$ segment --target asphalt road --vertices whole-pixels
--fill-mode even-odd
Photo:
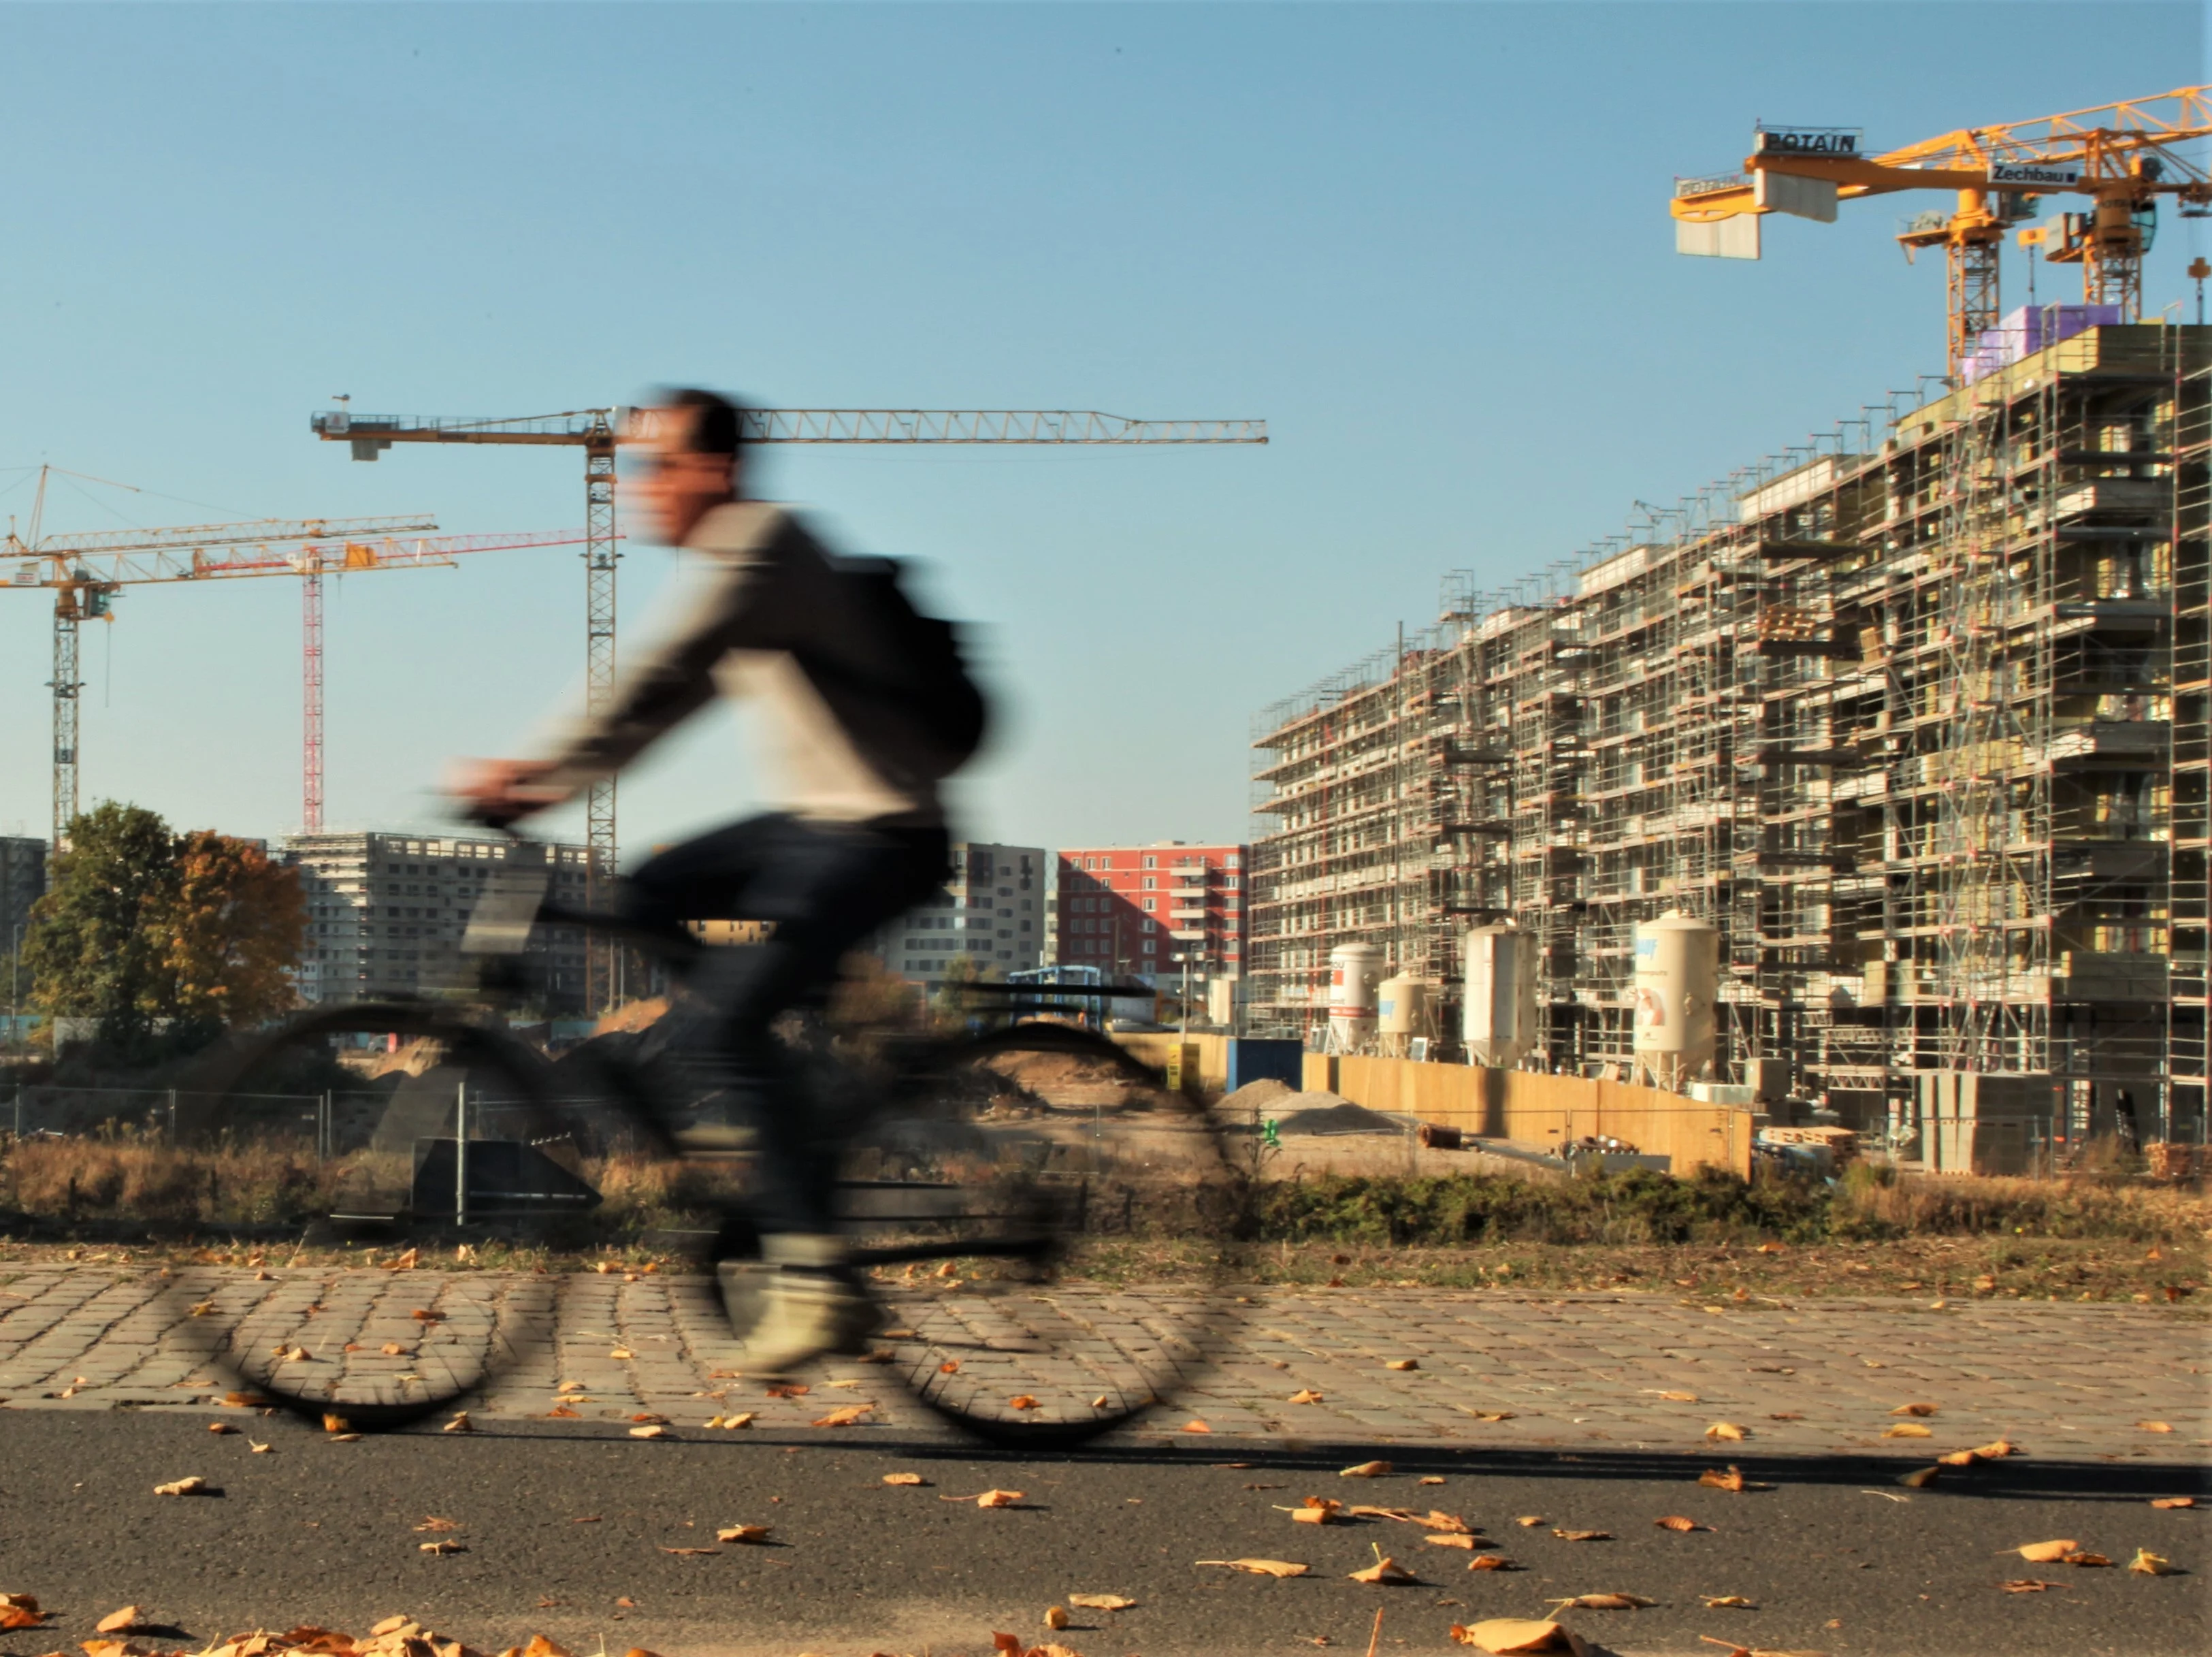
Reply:
[[[289,1420],[227,1412],[242,1431],[215,1437],[199,1413],[58,1410],[0,1413],[0,1590],[33,1593],[60,1617],[46,1630],[0,1636],[0,1652],[28,1657],[90,1638],[97,1618],[128,1602],[177,1631],[156,1644],[193,1647],[242,1630],[313,1623],[359,1633],[395,1611],[491,1650],[542,1631],[582,1654],[642,1646],[676,1657],[726,1653],[988,1653],[994,1628],[1061,1642],[1091,1657],[1364,1648],[1379,1605],[1383,1651],[1449,1649],[1452,1623],[1541,1612],[1547,1599],[1606,1591],[1658,1600],[1644,1611],[1565,1612],[1577,1630],[1620,1654],[1718,1653],[1704,1635],[1766,1648],[1936,1657],[1996,1654],[2199,1654],[2207,1648],[2206,1526],[2212,1510],[2154,1511],[2151,1496],[2206,1493],[2203,1471],[2134,1462],[2009,1461],[1904,1490],[1893,1459],[1745,1459],[1744,1471],[1773,1489],[1733,1495],[1695,1483],[1710,1457],[1281,1444],[1152,1437],[1063,1459],[1020,1460],[878,1430],[787,1438],[684,1429],[674,1441],[640,1441],[617,1427],[552,1422],[333,1442]],[[1526,1569],[1470,1574],[1467,1553],[1425,1545],[1422,1527],[1382,1520],[1314,1528],[1273,1509],[1309,1496],[1463,1514]],[[2165,1577],[2025,1563],[2004,1549],[2064,1537],[2124,1563],[2148,1546],[2185,1573]],[[1071,1593],[1120,1593],[1139,1603],[1048,1636],[1041,1615]],[[1346,1580],[1376,1545],[1419,1573],[1421,1586],[1382,1590]],[[1279,1581],[1194,1564],[1252,1555],[1310,1563],[1308,1578]],[[772,1544],[686,1556],[731,1523],[773,1525]],[[208,1478],[220,1496],[158,1498],[151,1486],[190,1474]],[[992,1511],[947,1500],[996,1487],[1024,1492],[1021,1505]],[[1377,1454],[1395,1471],[1365,1482],[1337,1472]],[[2063,1583],[2050,1592],[2008,1595],[1998,1585],[2029,1576]],[[1742,1594],[1757,1610],[1705,1609],[1705,1594]],[[1666,1514],[1713,1526],[1682,1535],[1654,1526]],[[1611,1541],[1561,1541],[1553,1527],[1611,1532]],[[889,1471],[920,1472],[925,1488],[885,1487]],[[434,1556],[422,1542],[457,1540],[466,1551]],[[458,1528],[419,1532],[431,1515]]]

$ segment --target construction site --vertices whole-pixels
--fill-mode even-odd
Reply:
[[[1875,1135],[1935,1112],[1975,1122],[1990,1165],[2029,1167],[2097,1134],[2202,1143],[2206,1129],[2207,459],[2212,327],[2140,315],[2145,192],[2019,240],[2083,265],[2084,303],[1996,313],[1997,247],[2021,215],[1961,182],[1960,209],[1918,226],[1951,259],[1951,371],[1632,522],[1628,530],[1502,592],[1462,571],[1443,578],[1440,619],[1256,716],[1250,1003],[1254,1026],[1328,1045],[1378,1027],[1340,1016],[1360,946],[1423,995],[1424,1017],[1379,1026],[1382,1049],[1417,1031],[1425,1051],[1582,1076],[1746,1087],[1759,1101],[1797,1099]],[[1688,923],[1711,934],[1711,1040],[1692,1070],[1662,1075],[1636,966],[1663,928]],[[1497,934],[1511,932],[1529,1013],[1510,1044],[1488,1044]],[[1780,201],[1765,171],[1751,181],[1699,180],[1683,200]],[[1816,191],[1808,217],[1832,218],[1839,186],[1802,159],[1782,178]],[[1854,160],[1835,172],[1846,200],[1878,163]],[[2002,172],[2002,145],[1983,131],[1982,180]],[[1899,167],[1963,167],[1950,155],[1878,158]]]

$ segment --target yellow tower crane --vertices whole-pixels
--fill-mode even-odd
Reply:
[[[587,708],[597,710],[611,693],[615,676],[617,534],[615,517],[616,454],[618,444],[645,436],[635,411],[607,406],[507,419],[355,414],[349,407],[312,415],[311,429],[323,441],[348,442],[355,460],[372,461],[395,443],[569,446],[584,451],[586,496],[586,694]],[[1146,421],[1080,411],[754,410],[747,412],[745,438],[762,444],[948,446],[984,444],[1093,446],[1266,444],[1265,420],[1230,419]],[[592,907],[600,907],[617,868],[617,790],[612,779],[593,784],[586,798],[587,890]],[[612,947],[596,940],[587,952],[586,1006],[596,1011],[608,1005],[614,985]]]
[[[1954,379],[1999,314],[1999,252],[2008,227],[2033,216],[2041,196],[2074,192],[2089,198],[2087,211],[2069,212],[2032,240],[2051,262],[2080,264],[2086,303],[2116,306],[2124,322],[2141,319],[2142,259],[2152,241],[2158,196],[2175,197],[2185,216],[2212,215],[2212,176],[2177,147],[2212,132],[2212,87],[2192,85],[2165,94],[2005,125],[1963,129],[1875,156],[1863,155],[1856,129],[1759,127],[1741,174],[1677,180],[1671,206],[1680,253],[1756,259],[1760,251],[1759,217],[1773,211],[1833,222],[1839,200],[1933,187],[1957,192],[1954,209],[1927,211],[1907,222],[1897,235],[1909,259],[1921,247],[1942,247],[1948,262],[1948,363]]]

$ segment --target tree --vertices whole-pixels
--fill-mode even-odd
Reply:
[[[35,999],[55,1017],[96,1017],[103,1039],[128,1044],[143,1037],[152,1019],[163,1015],[170,974],[166,966],[167,917],[173,907],[179,880],[174,838],[160,815],[139,807],[110,801],[74,819],[69,827],[69,848],[52,861],[51,888],[35,903],[22,949],[24,965],[33,978]]]
[[[200,830],[184,835],[175,848],[176,880],[166,923],[168,1011],[173,1016],[235,1027],[259,1023],[291,1008],[295,999],[291,973],[301,955],[306,930],[304,899],[295,869],[272,862],[257,845],[212,831]]]
[[[102,1043],[129,1053],[140,1049],[158,1020],[207,1031],[259,1022],[293,1004],[289,972],[298,959],[305,933],[305,905],[295,874],[247,843],[207,830],[177,837],[156,813],[109,801],[72,820],[67,850],[54,861],[52,888],[35,904],[21,953],[39,1003],[55,1016],[97,1018]]]

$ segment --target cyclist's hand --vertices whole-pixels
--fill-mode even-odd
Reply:
[[[448,792],[459,802],[467,819],[493,827],[503,827],[538,812],[565,802],[571,791],[543,782],[552,769],[551,762],[530,760],[478,760],[462,761],[448,782]]]

